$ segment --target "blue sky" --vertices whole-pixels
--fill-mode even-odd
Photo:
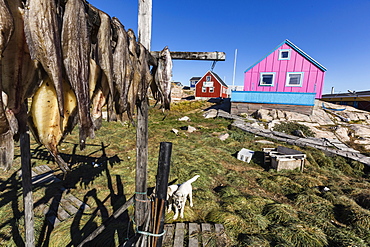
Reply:
[[[200,51],[204,52],[221,51],[226,53],[226,61],[217,62],[214,70],[228,85],[232,85],[235,49],[238,49],[235,78],[235,85],[243,85],[244,71],[267,54],[284,40],[288,39],[312,57],[327,69],[323,93],[330,93],[332,86],[336,93],[345,92],[349,89],[357,91],[370,90],[370,0],[309,0],[227,0],[153,0],[152,42],[150,50],[157,51],[166,46],[172,51]],[[138,0],[91,0],[90,3],[113,17],[117,17],[127,29],[131,28],[137,33]],[[180,81],[185,85],[189,85],[189,79],[194,76],[202,76],[211,69],[212,61],[182,61],[174,60],[173,77],[174,81]]]

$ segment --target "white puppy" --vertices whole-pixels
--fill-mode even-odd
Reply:
[[[180,210],[180,217],[182,218],[184,217],[184,213],[185,203],[187,199],[188,195],[189,197],[190,207],[193,207],[192,196],[192,182],[196,181],[199,176],[200,175],[197,175],[180,185],[173,195],[173,205],[175,210],[175,214],[173,218],[175,221],[178,217],[179,212]]]

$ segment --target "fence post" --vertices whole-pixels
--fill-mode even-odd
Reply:
[[[30,138],[27,124],[27,120],[26,103],[23,103],[21,111],[18,116],[20,137],[21,164],[22,176],[23,197],[24,203],[25,230],[25,247],[33,247],[35,238],[34,235],[34,214],[33,209],[32,186],[31,164],[30,143]]]

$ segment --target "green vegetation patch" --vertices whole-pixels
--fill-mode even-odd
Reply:
[[[280,132],[285,132],[283,133],[294,135],[295,133],[295,131],[302,131],[305,136],[310,137],[314,137],[315,135],[316,134],[312,131],[311,131],[309,127],[298,123],[293,121],[289,121],[287,122],[282,122],[274,126],[274,130]]]

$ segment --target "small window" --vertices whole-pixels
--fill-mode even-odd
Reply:
[[[303,76],[303,72],[289,72],[287,73],[286,86],[290,86],[294,87],[294,86],[298,87],[302,86]]]
[[[207,82],[210,82],[211,80],[211,76],[207,76],[206,79]]]
[[[202,92],[205,93],[206,91],[206,87],[202,87]]]
[[[291,50],[289,49],[281,49],[283,50],[279,50],[279,60],[290,60],[290,56]]]
[[[261,73],[260,76],[260,86],[272,86],[274,85],[274,81],[275,73],[273,72],[269,73]]]
[[[213,93],[214,91],[214,87],[210,87],[209,90],[210,93]]]

